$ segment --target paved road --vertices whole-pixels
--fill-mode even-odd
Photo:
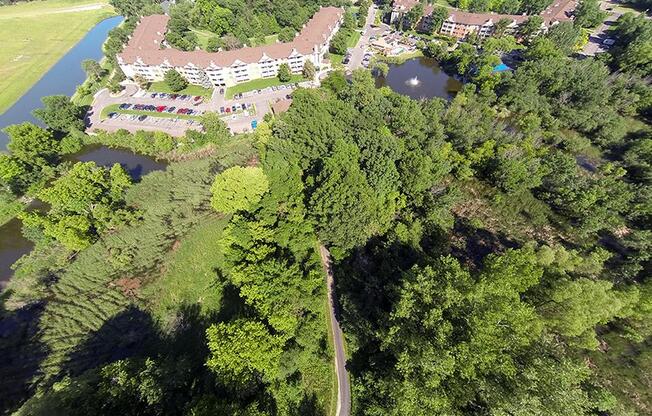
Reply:
[[[333,338],[335,354],[335,362],[338,385],[337,409],[336,416],[349,416],[351,407],[351,393],[348,374],[346,368],[346,361],[342,331],[340,327],[338,319],[337,307],[334,294],[334,287],[332,269],[332,265],[330,259],[330,254],[324,246],[320,244],[320,254],[322,265],[327,276],[327,287],[331,328]]]
[[[588,56],[592,56],[606,51],[603,42],[608,37],[606,31],[615,24],[615,21],[621,16],[620,12],[614,10],[612,11],[608,11],[609,14],[601,25],[593,31],[589,36],[589,40],[583,49],[582,54]],[[602,1],[600,5],[601,9],[604,10],[617,4],[617,3],[609,1]]]
[[[349,63],[345,65],[346,70],[349,71],[362,67],[362,62],[365,52],[369,45],[371,36],[378,36],[389,30],[389,26],[383,23],[380,27],[372,27],[376,14],[380,12],[376,6],[372,3],[369,10],[365,24],[362,30],[362,34],[357,44],[350,51],[350,59]]]

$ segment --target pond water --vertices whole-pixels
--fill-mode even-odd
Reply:
[[[86,77],[81,67],[81,62],[86,59],[100,60],[103,56],[102,45],[106,39],[109,31],[121,23],[123,17],[117,16],[105,20],[99,23],[92,29],[41,78],[37,83],[10,108],[0,115],[0,151],[6,150],[8,139],[7,135],[1,130],[10,125],[28,121],[40,124],[33,117],[31,113],[34,109],[42,107],[41,98],[45,96],[62,94],[70,96],[74,94],[77,86],[83,83]]]
[[[410,59],[401,64],[390,64],[387,76],[376,76],[376,87],[388,86],[394,91],[401,94],[406,95],[414,99],[430,98],[437,97],[447,99],[451,99],[462,87],[462,83],[444,72],[435,59],[424,57]]]

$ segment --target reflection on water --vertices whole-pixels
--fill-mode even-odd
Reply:
[[[100,166],[109,167],[118,162],[130,175],[134,181],[138,181],[145,175],[153,171],[166,169],[167,163],[163,161],[157,161],[152,158],[142,155],[134,153],[128,150],[120,149],[112,149],[105,146],[91,146],[84,148],[83,152],[66,157],[66,160],[84,162],[93,161]]]
[[[14,218],[4,225],[0,227],[0,290],[4,289],[8,281],[14,273],[10,266],[23,255],[29,252],[33,247],[33,243],[22,235],[21,230],[22,224],[20,220]]]
[[[439,97],[446,99],[450,99],[462,88],[462,83],[445,73],[434,59],[423,57],[408,60],[401,64],[390,64],[386,78],[381,76],[376,77],[376,87],[388,86],[396,92],[410,97],[415,99]]]

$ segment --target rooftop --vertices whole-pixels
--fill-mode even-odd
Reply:
[[[117,55],[124,63],[133,63],[139,60],[151,65],[167,64],[180,67],[190,64],[200,67],[207,67],[212,65],[218,67],[228,67],[239,61],[244,64],[259,62],[266,56],[272,59],[286,58],[295,52],[306,55],[312,52],[316,46],[324,43],[343,15],[343,9],[335,7],[324,7],[316,12],[293,41],[255,47],[246,47],[235,50],[215,52],[195,51],[183,51],[171,48],[164,48],[163,42],[169,19],[167,15],[155,15],[143,17],[134,32],[123,52]]]

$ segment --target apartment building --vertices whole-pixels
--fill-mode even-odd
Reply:
[[[306,24],[293,41],[256,47],[246,47],[235,50],[214,52],[197,51],[183,51],[168,47],[164,39],[169,19],[168,15],[155,15],[143,17],[139,23],[123,52],[117,55],[118,63],[127,77],[132,78],[138,75],[149,81],[162,81],[167,70],[174,69],[184,76],[190,83],[207,87],[226,87],[250,80],[276,76],[280,65],[286,62],[293,73],[300,73],[306,61],[310,61],[317,67],[324,66],[324,56],[328,50],[330,41],[340,27],[344,12],[340,7],[321,7]]]
[[[529,16],[525,15],[511,15],[492,13],[473,13],[450,9],[448,18],[442,24],[439,33],[458,38],[463,38],[474,31],[482,38],[489,36],[494,32],[496,23],[501,20],[506,20],[510,22],[506,29],[506,33],[514,33],[519,25],[528,20]],[[562,21],[571,20],[573,12],[577,4],[577,0],[554,0],[556,1],[539,14],[543,19],[541,30],[545,31],[550,27]],[[419,3],[419,0],[394,0],[390,17],[390,22],[395,22],[405,18],[406,13]],[[431,17],[434,9],[433,5],[428,4],[424,8],[424,15],[418,25],[421,30],[428,31],[431,26]]]

